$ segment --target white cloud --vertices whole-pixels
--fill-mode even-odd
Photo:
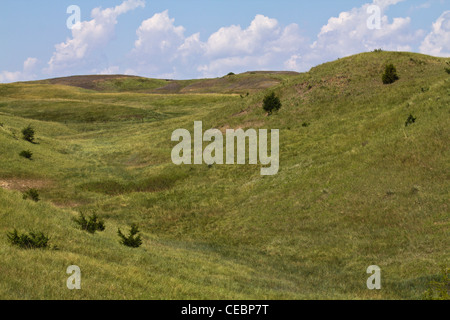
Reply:
[[[220,76],[229,72],[241,72],[255,69],[262,70],[284,70],[305,71],[317,64],[358,53],[381,48],[385,50],[402,51],[412,51],[414,46],[418,46],[424,35],[423,30],[412,30],[410,17],[395,17],[391,19],[384,13],[388,8],[405,0],[372,0],[374,1],[341,13],[336,17],[331,17],[323,27],[313,43],[307,43],[298,25],[281,26],[277,20],[263,15],[256,15],[248,27],[244,28],[238,25],[225,26],[210,35],[206,41],[201,41],[199,32],[186,38],[184,27],[175,25],[175,21],[169,17],[168,11],[156,14],[151,18],[143,22],[137,31],[137,38],[133,52],[134,56],[140,62],[129,67],[147,76],[157,77],[161,74],[184,78],[195,77],[211,77]],[[369,29],[367,21],[371,15],[367,10],[372,4],[380,8],[380,29]]]
[[[118,16],[136,8],[145,6],[144,0],[126,0],[121,4],[113,8],[107,8],[102,10],[98,8],[93,9],[91,13],[92,20],[80,22],[72,30],[72,37],[65,42],[55,45],[55,52],[48,63],[48,67],[45,71],[51,74],[59,72],[77,71],[81,68],[93,63],[89,60],[97,58],[92,56],[96,51],[106,46],[114,36]]]
[[[99,72],[99,74],[104,75],[108,75],[119,74],[120,72],[120,67],[118,66],[111,66],[109,67],[104,69]]]
[[[232,26],[222,28],[210,36],[206,44],[206,56],[213,58],[219,58],[243,55],[250,55],[266,50],[265,45],[267,42],[275,40],[279,37],[281,31],[277,20],[266,17],[262,15],[257,15],[248,28],[244,30],[239,26],[232,25]]]
[[[2,71],[4,72],[0,73],[0,83],[6,83],[19,81],[21,78],[22,73],[19,71],[14,72],[6,71]]]
[[[215,33],[211,35],[205,45],[206,49],[205,56],[210,60],[199,69],[202,71],[203,76],[216,76],[224,74],[230,71],[238,72],[252,70],[256,69],[261,70],[284,70],[286,66],[284,62],[292,58],[291,56],[306,46],[306,40],[302,37],[300,29],[297,24],[292,24],[285,27],[280,26],[277,20],[266,17],[262,15],[257,15],[248,28],[243,29],[239,26],[224,27]]]
[[[415,31],[411,30],[411,18],[395,17],[390,23],[388,16],[383,13],[388,7],[396,4],[404,0],[374,0],[372,4],[367,3],[362,6],[345,12],[341,12],[338,17],[333,17],[329,19],[327,24],[323,26],[316,40],[311,47],[312,51],[306,57],[311,61],[311,65],[336,58],[380,48],[387,50],[400,51],[412,50],[412,45],[418,42],[423,33],[421,30]],[[367,22],[373,13],[368,13],[367,10],[371,4],[379,6],[380,12],[380,29],[369,28]]]
[[[450,11],[446,11],[433,23],[432,30],[425,38],[420,47],[421,53],[437,56],[443,56],[447,57],[450,56]]]
[[[32,72],[35,68],[38,61],[38,60],[39,59],[30,57],[26,59],[23,65],[23,69],[24,73],[28,73]]]
[[[28,57],[24,62],[22,71],[8,72],[10,71],[4,71],[0,73],[0,83],[11,82],[23,81],[32,80],[36,78],[36,74],[35,73],[37,66],[38,62],[38,58]]]
[[[151,18],[144,20],[136,32],[137,36],[134,47],[130,55],[135,64],[131,68],[137,70],[142,74],[147,75],[164,75],[167,77],[174,74],[176,68],[175,61],[178,55],[179,47],[183,45],[186,39],[184,35],[185,29],[181,26],[175,26],[175,20],[170,18],[167,10],[160,13],[156,13]],[[188,42],[183,49],[190,50]],[[195,42],[195,37],[190,40]]]
[[[284,63],[304,42],[297,25],[293,24],[284,28],[280,26],[276,19],[272,19],[258,14],[246,29],[233,25],[221,28],[216,32],[210,35],[206,42],[201,41],[199,32],[186,38],[183,26],[176,26],[174,20],[169,17],[168,11],[163,12],[155,14],[152,18],[145,20],[137,30],[137,39],[131,55],[138,61],[138,66],[132,66],[133,69],[137,69],[146,75],[154,77],[198,77],[200,72],[201,77],[210,77],[219,76],[232,71],[237,72],[246,71],[253,68],[260,69],[270,68],[283,69]]]
[[[184,33],[185,29],[181,26],[177,27],[174,24],[174,19],[170,19],[167,10],[163,12],[155,14],[154,16],[142,22],[141,26],[138,28],[137,33],[138,38],[135,42],[135,52],[140,54],[169,53],[178,48],[184,41]]]

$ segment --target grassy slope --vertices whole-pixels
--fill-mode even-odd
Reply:
[[[113,75],[104,75],[76,76],[29,82],[25,83],[38,84],[45,84],[71,86],[102,92],[125,92],[166,94],[191,93],[216,93],[243,94],[252,93],[262,89],[266,89],[279,84],[286,78],[298,76],[297,72],[267,72],[251,72],[235,75],[228,75],[220,78],[210,79],[184,80],[169,80],[153,79],[133,76]]]
[[[34,83],[0,85],[0,184],[8,190],[0,190],[0,298],[148,298],[253,299],[352,298],[420,298],[427,285],[438,273],[441,265],[449,263],[449,217],[448,200],[450,79],[444,71],[445,60],[416,54],[384,52],[361,54],[319,66],[304,74],[295,75],[281,74],[275,76],[282,82],[273,89],[282,97],[283,109],[269,118],[261,110],[261,101],[267,91],[253,91],[245,98],[229,94],[229,86],[214,80],[206,86],[208,94],[140,94],[133,84],[121,92],[97,92],[75,87]],[[280,128],[281,168],[277,176],[261,177],[258,166],[173,166],[170,159],[172,131],[177,128],[193,130],[193,120],[203,120],[204,128]],[[4,234],[15,227],[22,230],[48,231],[59,250],[26,251],[10,247]],[[78,230],[71,220],[79,210],[96,211],[107,222],[106,232],[91,235]],[[129,249],[118,244],[117,228],[126,228],[131,223],[139,223],[145,242],[140,249]],[[67,291],[65,269],[72,263],[81,267],[83,291]],[[374,263],[382,268],[382,291],[369,291],[366,287],[366,268]],[[396,65],[401,80],[389,86],[380,83],[384,65],[390,62]],[[38,144],[31,145],[20,139],[20,130],[30,123],[38,130]],[[22,200],[21,192],[29,187],[38,188],[44,201],[37,204]],[[262,74],[242,74],[239,82],[249,84]],[[26,148],[34,153],[34,161],[25,160],[17,155]],[[417,123],[405,128],[404,122],[410,113],[417,117]],[[201,92],[205,88],[196,81],[189,84]]]

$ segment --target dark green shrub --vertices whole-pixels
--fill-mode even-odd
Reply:
[[[99,219],[99,218],[95,213],[89,217],[88,216],[88,220],[85,216],[84,213],[81,212],[79,217],[72,219],[79,225],[80,225],[81,229],[86,231],[90,233],[94,233],[97,231],[103,231],[105,230],[105,226],[104,221]]]
[[[440,277],[439,281],[431,281],[429,284],[429,289],[424,293],[423,300],[450,300],[450,293],[449,295],[450,287],[450,278],[449,276],[450,272],[450,268],[443,268]]]
[[[405,127],[407,127],[407,126],[412,124],[415,123],[416,119],[412,114],[410,114],[405,123]]]
[[[235,75],[235,73],[231,72],[230,72],[226,75],[229,76]]]
[[[118,234],[121,239],[120,242],[123,245],[135,248],[139,247],[142,243],[142,241],[141,236],[137,233],[139,233],[139,230],[137,226],[133,224],[132,226],[131,224],[131,229],[128,236],[126,236],[122,233],[120,229],[118,229]]]
[[[30,160],[32,160],[32,155],[33,155],[31,151],[27,150],[25,150],[19,153],[20,156]]]
[[[273,92],[265,96],[263,103],[263,108],[270,116],[273,112],[274,111],[278,111],[281,107],[282,105],[279,98],[276,96],[274,92]]]
[[[24,233],[20,235],[15,228],[14,231],[7,233],[7,237],[9,242],[13,245],[19,246],[21,248],[25,249],[44,248],[48,248],[48,243],[50,239],[48,236],[41,232],[31,232],[28,234]]]
[[[40,201],[38,190],[32,188],[23,193],[23,200],[30,199],[36,202]]]
[[[397,80],[399,79],[396,69],[393,64],[388,64],[390,65],[386,65],[384,74],[382,76],[382,80],[384,84],[389,84],[393,83]]]
[[[28,127],[27,127],[22,130],[23,138],[25,140],[32,143],[34,142],[35,130],[30,126],[32,125],[28,125]]]
[[[447,61],[446,63],[449,67],[446,67],[445,70],[448,74],[450,74],[450,61]]]

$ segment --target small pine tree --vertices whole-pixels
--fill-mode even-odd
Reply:
[[[281,107],[282,105],[280,99],[276,96],[274,92],[270,93],[271,94],[266,95],[263,101],[263,108],[270,116],[273,112],[274,111],[278,111]]]
[[[29,198],[34,201],[36,202],[40,201],[38,190],[32,188],[23,193],[23,199],[25,200]]]
[[[31,232],[28,234],[24,233],[20,235],[15,228],[14,231],[7,233],[7,237],[9,242],[13,245],[18,246],[23,249],[46,248],[48,247],[48,243],[50,239],[48,236],[41,232]]]
[[[393,83],[397,80],[399,79],[395,66],[392,64],[388,64],[390,65],[386,65],[384,74],[382,76],[382,80],[384,84],[389,84]]]
[[[412,114],[410,114],[405,123],[405,127],[407,127],[407,126],[412,124],[415,123],[416,119]]]
[[[25,150],[19,153],[20,156],[30,160],[32,160],[32,155],[33,155],[31,151],[27,150]]]
[[[35,130],[30,126],[32,125],[28,125],[28,127],[27,127],[22,130],[23,138],[25,140],[31,143],[34,143]]]
[[[118,234],[121,239],[120,242],[122,244],[130,247],[135,248],[139,247],[142,243],[142,241],[141,237],[138,233],[140,232],[137,226],[138,225],[133,224],[132,226],[131,224],[131,229],[128,236],[126,236],[122,233],[120,229],[118,229]]]
[[[85,216],[81,211],[80,216],[80,217],[72,219],[76,222],[76,223],[80,225],[81,229],[93,234],[97,231],[103,231],[105,230],[105,226],[104,221],[99,219],[99,217],[94,213],[95,214],[91,215],[87,220]]]

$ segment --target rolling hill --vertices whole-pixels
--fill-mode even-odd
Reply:
[[[298,76],[297,72],[256,71],[255,71],[237,75],[232,73],[221,78],[209,79],[187,80],[170,80],[152,79],[134,76],[116,75],[99,75],[75,76],[37,81],[31,82],[37,84],[46,84],[70,86],[102,92],[124,92],[147,93],[169,94],[186,93],[215,93],[244,94],[257,91],[275,86],[281,83],[285,77],[293,76]]]
[[[124,76],[83,76],[0,85],[0,299],[421,299],[431,280],[438,280],[441,268],[449,265],[450,229],[449,193],[450,77],[444,70],[448,59],[403,52],[373,52],[359,54],[314,67],[307,73],[251,72],[214,79],[186,80],[163,80]],[[280,170],[276,176],[260,176],[259,165],[174,165],[171,160],[171,134],[175,129],[185,128],[192,132],[194,121],[203,121],[203,128],[280,129]],[[14,229],[20,232],[41,231],[50,236],[51,249],[24,250],[11,245],[5,235]],[[106,231],[91,234],[81,230],[73,220],[80,212],[95,213],[106,222]],[[117,230],[128,230],[131,224],[138,224],[144,242],[138,249],[120,245]],[[80,266],[82,274],[82,290],[68,290],[66,268],[71,265]],[[366,270],[371,264],[381,267],[382,290],[368,290]],[[281,98],[282,108],[269,117],[262,109],[263,98],[271,91]],[[381,76],[387,63],[395,64],[400,80],[384,86]],[[21,130],[29,125],[36,130],[36,141],[32,144],[22,139]],[[31,188],[38,190],[41,201],[24,200],[22,194]],[[32,161],[18,154],[26,149],[33,153]],[[416,119],[414,123],[404,125],[410,114]]]

